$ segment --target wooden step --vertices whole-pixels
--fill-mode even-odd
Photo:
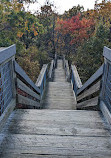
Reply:
[[[106,158],[111,156],[111,135],[110,130],[102,119],[101,114],[95,111],[65,110],[34,110],[36,109],[30,110],[26,110],[20,109],[22,110],[15,110],[10,116],[0,136],[0,144],[1,142],[0,151],[0,158],[25,158],[30,157],[35,158],[42,157],[46,157],[50,158],[55,157],[63,157],[92,158],[90,157],[99,158]]]
[[[45,94],[43,99],[41,103],[41,106],[44,108],[52,109],[67,110],[76,109],[76,101],[74,97],[73,91],[70,83],[67,82],[65,76],[65,70],[63,68],[63,64],[62,60],[58,60],[58,64],[57,69],[55,69],[54,75],[54,79],[53,81],[55,82],[50,82],[47,84]]]

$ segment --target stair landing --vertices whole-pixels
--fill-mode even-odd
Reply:
[[[51,158],[64,158],[62,157],[71,158],[110,158],[111,156],[111,139],[108,127],[106,126],[99,113],[95,111],[90,111],[68,110],[25,110],[17,110],[13,112],[10,116],[6,125],[0,135],[0,144],[1,142],[0,151],[0,158],[46,158],[44,157]]]

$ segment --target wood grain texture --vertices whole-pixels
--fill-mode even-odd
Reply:
[[[92,86],[88,89],[86,90],[81,94],[77,96],[77,101],[78,101],[96,92],[100,90],[100,85],[101,81],[98,81],[97,83]]]
[[[1,64],[7,60],[9,59],[16,54],[16,48],[15,44],[13,45],[12,45],[3,49],[3,47],[0,51],[0,64]]]
[[[37,99],[40,100],[40,95],[39,95],[32,90],[18,78],[17,79],[17,87],[25,92],[31,96],[32,96]]]
[[[103,101],[101,100],[100,104],[100,108],[105,118],[109,125],[111,125],[111,114],[109,110]]]
[[[38,87],[40,87],[42,83],[44,78],[44,74],[46,73],[48,64],[44,64],[39,75],[35,85]]]
[[[78,95],[83,91],[89,86],[94,83],[94,82],[98,80],[98,78],[102,77],[103,71],[103,64],[91,77],[87,80],[81,88],[77,91],[77,95]]]
[[[19,65],[16,61],[14,62],[15,66],[15,72],[21,76],[26,82],[27,83],[33,88],[34,88],[35,91],[40,94],[40,90],[33,82],[28,76],[25,72]]]
[[[108,60],[111,62],[111,49],[105,46],[103,52],[103,56]]]
[[[52,157],[58,158],[59,157],[72,157],[87,158],[91,157],[104,158],[110,157],[111,153],[111,135],[108,126],[106,126],[99,113],[95,111],[90,111],[68,110],[24,110],[17,110],[12,113],[9,118],[5,126],[0,135],[0,158],[14,158],[45,157],[51,158]]]
[[[97,106],[98,102],[98,95],[97,97],[87,100],[77,104],[77,108],[80,109],[85,108],[88,107],[86,108],[90,107]]]
[[[52,60],[51,63],[49,71],[48,76],[50,80],[52,79],[53,69],[55,65],[54,60]]]
[[[65,73],[67,82],[68,81],[70,81],[70,73],[69,69],[68,60],[63,61],[65,62],[64,65]]]
[[[29,105],[33,107],[34,106],[39,108],[40,107],[40,103],[31,99],[18,94],[17,97],[18,95],[18,103],[20,104]]]
[[[5,124],[8,118],[14,109],[16,105],[16,100],[13,98],[9,104],[6,108],[2,115],[0,117],[0,130],[1,132],[2,128]]]
[[[78,89],[80,89],[82,87],[82,83],[77,70],[75,65],[71,65],[71,68],[73,76],[74,76],[74,80]]]

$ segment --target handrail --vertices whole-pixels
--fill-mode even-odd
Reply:
[[[111,62],[111,49],[105,46],[104,45],[103,55],[105,58]]]
[[[65,70],[65,72],[66,78],[69,83],[70,80],[70,72],[68,62],[68,60],[65,60],[65,56],[63,56],[63,66]]]
[[[17,107],[20,108],[28,107],[31,108],[40,108],[40,99],[41,101],[40,94],[40,90],[33,82],[28,76],[25,72],[19,65],[16,61],[14,62],[15,68],[15,72],[17,76],[16,79],[16,85],[17,101]]]
[[[89,86],[95,82],[97,80],[98,80],[99,77],[102,77],[103,71],[103,64],[90,78],[86,81],[80,89],[78,89],[77,94],[78,95],[83,91]]]
[[[101,77],[102,79],[103,69],[103,65],[89,78],[82,86],[82,83],[77,70],[75,65],[71,65],[71,82],[73,87],[74,93],[76,97],[77,105],[77,109],[86,109],[88,108],[97,109],[97,107],[99,96],[98,92],[100,91]]]
[[[53,73],[54,68],[56,68],[57,64],[57,54],[55,54],[55,57],[51,62],[48,75],[50,81],[51,79],[52,81]]]
[[[29,105],[31,106],[36,105],[35,107],[39,107],[40,106],[40,102],[43,96],[44,91],[46,83],[47,77],[48,68],[48,64],[44,64],[39,75],[35,84],[33,82],[28,76],[25,72],[19,65],[15,60],[15,71],[18,76],[17,81],[17,87],[18,101],[19,103]],[[55,66],[55,61],[56,63],[55,59],[53,63]],[[25,98],[23,97],[27,97],[27,99]],[[38,102],[39,104],[36,103]],[[36,95],[35,93],[36,91]]]
[[[54,63],[54,68],[58,67],[57,66],[57,54],[55,54]]]
[[[4,47],[0,49],[0,64],[1,64],[7,60],[8,59],[9,59],[16,54],[16,47],[17,46],[13,45],[9,47],[5,47],[4,49]]]
[[[73,86],[73,88],[75,92],[75,94],[77,94],[77,90],[81,88],[82,87],[82,83],[77,70],[75,65],[71,65],[71,82]]]
[[[44,89],[46,84],[47,74],[47,70],[48,64],[44,64],[42,68],[38,78],[35,84],[40,90],[40,95],[42,100]]]
[[[51,63],[49,70],[49,75],[48,73],[49,79],[50,80],[52,80],[53,69],[55,66],[54,60],[52,60]]]
[[[32,86],[33,89],[38,93],[40,93],[40,90],[33,82],[28,76],[25,72],[19,65],[16,61],[14,62],[15,68],[15,72],[21,76],[30,86]]]
[[[14,67],[13,63],[15,59],[16,47],[17,46],[13,45],[12,46],[4,48],[5,47],[0,48],[0,131],[1,129],[5,123],[8,117],[15,107],[16,105],[16,97],[15,80],[16,76],[14,72]]]
[[[48,64],[44,64],[38,77],[35,85],[38,87],[40,87],[44,78],[44,75],[46,72]]]
[[[104,61],[104,67],[103,72],[102,83],[100,97],[100,108],[106,120],[111,127],[111,49],[106,47],[105,46],[103,51]]]

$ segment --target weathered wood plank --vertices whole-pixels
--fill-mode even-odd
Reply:
[[[103,150],[103,151],[107,152],[111,152],[110,148],[111,146],[108,147],[107,145],[111,145],[111,139],[108,138],[110,137],[81,137],[77,136],[79,137],[68,136],[70,137],[64,136],[56,136],[56,137],[52,135],[28,135],[14,134],[10,134],[10,136],[6,136],[8,137],[4,140],[5,146],[6,144],[7,149],[11,149],[13,150],[14,148],[19,150],[22,149],[22,148],[27,150],[33,148],[31,149],[36,149],[40,147],[45,147],[50,149],[54,147],[56,148],[71,149],[75,148],[75,151],[79,149],[80,151],[80,149],[85,151],[92,150],[91,152],[98,151],[98,152]],[[81,144],[82,142],[82,146]]]
[[[49,79],[52,79],[53,70],[54,66],[54,60],[52,60],[51,63],[48,76],[49,76]]]
[[[102,122],[104,121],[101,118],[100,113],[99,115],[98,111],[93,111],[81,110],[83,111],[79,110],[51,110],[49,109],[39,110],[30,109],[26,110],[20,109],[18,110],[17,110],[13,112],[15,117],[14,119],[18,119],[23,120],[23,119],[33,121],[33,120],[37,121],[42,120],[44,122],[45,120],[50,121],[50,120],[54,121],[54,120],[58,121],[62,121],[62,120],[66,122],[68,121],[73,123],[74,121],[75,123],[79,121],[82,122],[80,121],[84,122],[82,121],[86,122],[89,121],[90,123],[93,122],[97,122],[95,123]]]
[[[24,109],[20,109],[13,112],[8,121],[4,130],[6,135],[0,135],[0,140],[2,143],[0,147],[0,156],[3,158],[14,158],[10,156],[20,157],[19,156],[23,155],[27,157],[29,155],[33,157],[34,156],[38,157],[38,155],[42,157],[52,156],[53,157],[63,156],[64,157],[77,157],[81,156],[86,158],[91,157],[96,157],[103,158],[111,155],[111,139],[110,134],[99,114],[95,111],[75,110],[36,110],[32,109],[28,110]]]
[[[81,155],[83,156],[79,155],[78,156],[76,155],[72,155],[74,156],[68,155],[59,155],[57,154],[53,155],[55,154],[51,155],[53,154],[48,155],[44,155],[44,156],[41,154],[42,155],[34,154],[29,153],[31,154],[27,153],[23,153],[25,154],[20,153],[20,154],[11,153],[10,158],[44,158],[42,157],[47,158],[67,158],[65,157],[70,158],[68,157],[73,158],[89,158],[91,157],[84,155],[86,156]],[[6,155],[2,155],[2,158],[9,158],[9,154],[4,154]],[[99,156],[95,156],[95,158],[104,158],[104,155],[97,155]],[[110,158],[110,156],[105,156],[105,158]]]
[[[22,68],[18,65],[16,61],[14,62],[15,64],[15,72],[19,74],[30,86],[33,86],[31,87],[35,89],[34,90],[40,94],[40,90],[33,82],[28,76]]]
[[[106,137],[110,136],[109,131],[104,128],[104,124],[100,122],[101,123],[94,121],[96,122],[91,122],[88,120],[84,122],[85,121],[71,121],[66,119],[64,120],[58,120],[60,121],[52,120],[43,120],[45,121],[38,119],[40,120],[31,120],[31,121],[24,119],[14,119],[10,120],[10,122],[9,127],[8,125],[6,129],[5,127],[5,132],[7,132],[13,134],[22,134],[26,135],[30,134],[37,135],[43,134],[41,135],[47,135],[64,136],[80,136],[101,137]],[[65,120],[65,124],[64,122]]]
[[[63,66],[65,70],[65,55],[63,55]]]
[[[32,90],[26,85],[18,78],[17,79],[17,87],[25,92],[30,95],[39,100],[40,100],[40,95],[39,95]]]
[[[82,83],[77,70],[75,65],[71,65],[72,72],[74,77],[74,79],[76,83],[76,85],[78,89],[82,87]]]
[[[22,150],[17,152],[16,148],[14,151],[10,150],[12,151],[8,151],[4,153],[1,155],[0,156],[3,158],[53,158],[51,157],[58,158],[67,158],[65,157],[70,158],[68,157],[73,158],[92,158],[92,154],[94,157],[95,158],[110,158],[110,153],[105,154],[105,150],[103,153],[103,151],[99,153],[97,152],[93,154],[93,153],[86,151],[88,152],[80,151],[82,150],[76,151],[74,153],[74,149],[72,150],[73,149],[69,150],[71,149],[68,150],[60,148],[54,149],[55,148],[50,149],[50,152],[49,153],[45,150],[48,150],[48,148],[46,149],[44,147],[40,148],[39,146],[38,150],[40,151],[39,153],[33,150],[32,149],[30,153],[28,150],[28,153],[25,149],[25,152],[22,152]],[[81,155],[78,153],[83,152]],[[63,153],[59,151],[62,150],[63,152]],[[70,153],[73,151],[73,154]],[[48,154],[45,154],[46,153]],[[7,156],[9,157],[6,157]]]
[[[0,131],[1,131],[7,120],[9,116],[15,107],[16,105],[16,100],[14,99],[12,99],[8,106],[7,106],[5,110],[0,117]]]
[[[65,68],[66,78],[68,82],[70,79],[70,74],[68,62],[69,61],[65,60]]]
[[[111,114],[108,109],[104,102],[101,100],[100,104],[100,108],[107,122],[111,125]]]
[[[98,104],[98,97],[96,97],[91,99],[90,99],[77,104],[77,108],[82,109],[83,108],[95,106]]]
[[[38,87],[40,87],[42,83],[44,76],[45,72],[46,74],[48,64],[44,64],[38,78],[35,85]]]
[[[101,81],[98,81],[98,82],[88,89],[81,94],[77,96],[77,101],[78,101],[96,92],[100,90],[100,85]]]
[[[15,44],[13,45],[12,45],[3,49],[0,50],[0,64],[1,64],[16,54],[16,48]]]
[[[78,89],[77,94],[78,95],[83,91],[89,86],[92,84],[94,83],[92,82],[95,82],[98,78],[102,77],[103,71],[103,64],[92,76],[88,79],[80,89]]]
[[[40,103],[38,103],[38,102],[23,96],[18,94],[17,97],[18,95],[18,103],[26,105],[34,106],[39,108],[40,107]]]
[[[103,56],[108,60],[111,62],[111,49],[105,46],[103,52]]]
[[[103,138],[105,137],[78,137],[68,136],[70,137],[64,136],[57,136],[39,135],[26,135],[12,134],[4,140],[5,148],[4,154],[7,153],[13,153],[18,154],[22,153],[24,154],[29,153],[43,155],[48,155],[52,154],[57,155],[55,154],[62,155],[69,155],[74,156],[81,155],[85,156],[86,155],[92,156],[93,155],[94,157],[99,155],[110,156],[111,154],[111,139],[108,138],[110,137]]]
[[[56,102],[45,102],[47,103],[42,103],[41,106],[45,109],[55,109],[56,111],[56,109],[60,110],[64,109],[65,110],[71,110],[69,109],[75,110],[76,108],[76,104],[72,102],[73,103],[69,102],[71,103],[67,102],[67,103],[60,102],[59,104]]]

